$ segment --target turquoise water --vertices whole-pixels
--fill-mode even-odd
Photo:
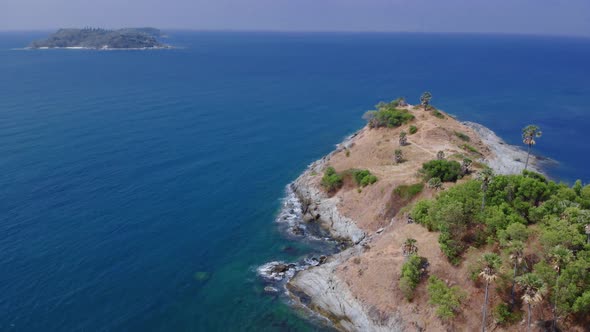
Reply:
[[[270,260],[296,261],[326,249],[318,244],[293,241],[284,237],[274,221],[287,186],[308,164],[332,150],[335,143],[362,126],[361,114],[377,102],[404,95],[413,103],[426,88],[434,94],[433,104],[464,119],[483,123],[510,142],[518,144],[522,126],[535,122],[545,130],[536,151],[561,163],[550,171],[554,178],[590,181],[588,168],[590,128],[590,39],[495,36],[389,34],[172,33],[171,43],[185,48],[165,51],[15,51],[42,33],[0,33],[0,295],[0,331],[311,331],[328,329],[305,318],[306,314],[292,309],[284,298],[267,294],[254,269]]]

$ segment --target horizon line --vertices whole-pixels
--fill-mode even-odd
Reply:
[[[519,32],[456,31],[422,31],[400,30],[294,30],[288,29],[284,30],[276,29],[218,29],[196,28],[160,28],[148,25],[133,26],[110,28],[103,28],[113,30],[128,28],[140,28],[149,27],[158,29],[164,32],[168,31],[191,32],[216,33],[275,33],[279,34],[283,33],[318,34],[416,34],[463,35],[482,35],[495,36],[493,35],[514,36],[547,37],[579,38],[584,39],[590,39],[590,35],[576,34],[547,33]],[[0,29],[0,33],[6,33],[47,32],[51,33],[61,29],[81,29],[84,27],[65,27],[63,28],[46,28],[24,29]]]

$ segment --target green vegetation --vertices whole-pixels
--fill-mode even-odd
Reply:
[[[53,48],[80,47],[96,49],[131,49],[154,48],[164,47],[165,46],[157,41],[157,37],[160,37],[160,31],[153,28],[147,28],[111,30],[92,28],[87,28],[83,29],[60,29],[45,40],[32,42],[30,48]]]
[[[382,102],[376,105],[376,110],[366,112],[363,118],[368,121],[369,128],[387,127],[391,128],[400,126],[414,119],[414,117],[411,113],[404,109],[397,109],[400,103],[400,99],[387,103]]]
[[[460,139],[466,142],[469,142],[471,140],[469,136],[464,133],[456,131],[454,131],[455,135]]]
[[[408,201],[412,199],[422,192],[424,188],[424,184],[422,183],[415,183],[417,184],[407,185],[401,185],[394,189],[393,193],[402,199]]]
[[[481,153],[474,147],[468,144],[464,144],[460,146],[463,149],[471,153],[473,153],[481,155]]]
[[[420,282],[422,275],[422,269],[426,262],[426,258],[420,257],[413,253],[403,265],[401,270],[401,274],[399,284],[400,289],[408,301],[412,300],[414,295],[414,291]]]
[[[432,94],[429,92],[425,92],[421,95],[420,100],[421,104],[423,107],[426,112],[430,107],[430,103],[432,98]]]
[[[539,127],[534,125],[529,125],[523,129],[522,132],[523,143],[528,147],[527,157],[524,170],[527,170],[530,154],[532,148],[536,143],[535,138],[539,138],[543,135]]]
[[[431,276],[428,281],[428,287],[429,303],[437,306],[436,311],[436,315],[441,318],[446,320],[454,318],[459,311],[462,301],[466,298],[467,294],[461,290],[458,286],[448,287],[442,280],[435,276]]]
[[[373,184],[378,180],[376,176],[372,174],[369,170],[352,170],[352,173],[355,180],[357,184],[358,185],[362,187]]]
[[[329,167],[325,170],[323,178],[322,176],[322,178],[321,185],[329,192],[334,192],[338,190],[342,187],[343,183],[343,179],[342,175],[338,174],[333,167]]]
[[[423,164],[421,171],[424,175],[426,180],[433,178],[438,178],[444,182],[455,182],[461,175],[461,165],[457,161],[439,160],[433,160]]]
[[[521,320],[521,316],[517,312],[513,312],[508,304],[504,303],[499,303],[494,309],[494,317],[497,323],[501,325],[507,326],[517,322]]]
[[[522,175],[505,175],[485,176],[455,186],[441,193],[436,199],[417,202],[411,212],[412,218],[432,231],[440,231],[439,242],[441,250],[452,264],[460,264],[468,248],[480,248],[488,244],[497,244],[490,247],[493,251],[481,257],[477,266],[470,269],[473,277],[482,276],[486,289],[495,279],[499,296],[511,302],[495,307],[494,315],[499,323],[508,324],[518,320],[519,314],[515,299],[521,299],[528,309],[528,324],[532,325],[533,306],[543,305],[552,309],[554,324],[566,320],[583,324],[584,320],[590,313],[590,246],[586,229],[590,230],[590,186],[583,186],[579,181],[571,188],[564,184],[557,184],[536,173],[524,171]]]
[[[440,119],[445,119],[445,117],[443,113],[436,109],[433,109],[432,111],[432,115]]]
[[[443,188],[443,184],[440,178],[436,177],[434,177],[428,180],[428,184],[429,188],[437,190],[439,190]]]
[[[416,126],[412,125],[409,128],[409,133],[411,134],[415,134],[418,130],[418,128]]]

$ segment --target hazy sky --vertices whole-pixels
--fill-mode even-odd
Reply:
[[[178,28],[208,30],[286,30],[309,31],[407,31],[430,32],[487,32],[574,35],[590,36],[590,0],[0,0],[0,30],[54,29],[60,27],[75,27],[92,26],[113,28],[128,26],[152,26],[162,28]]]

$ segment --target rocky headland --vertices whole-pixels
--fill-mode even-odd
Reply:
[[[413,302],[406,301],[397,286],[404,258],[400,249],[404,239],[410,236],[417,240],[421,255],[428,258],[429,270],[443,277],[448,285],[458,285],[473,294],[482,292],[459,276],[466,273],[464,265],[454,266],[448,263],[438,248],[437,234],[408,221],[407,206],[419,199],[434,197],[438,191],[426,188],[419,196],[407,201],[396,197],[393,191],[400,186],[420,182],[418,171],[423,163],[437,158],[441,150],[448,159],[460,160],[468,157],[473,160],[473,174],[487,165],[499,174],[519,173],[523,170],[526,151],[506,144],[490,130],[478,124],[458,121],[441,111],[437,117],[417,107],[405,104],[405,108],[415,117],[409,124],[394,128],[371,128],[367,126],[344,140],[333,152],[310,165],[289,187],[298,202],[296,216],[289,219],[289,229],[292,234],[302,235],[311,224],[326,230],[332,239],[347,244],[342,251],[310,264],[288,266],[281,262],[270,263],[258,272],[272,278],[272,270],[280,263],[281,279],[287,274],[286,290],[297,305],[302,306],[327,319],[332,326],[343,331],[444,331],[450,328],[434,316],[434,311],[428,306],[425,289],[419,289]],[[328,193],[321,185],[322,175],[328,166],[340,171],[352,169],[367,169],[379,179],[375,184],[358,189],[345,179],[343,187],[335,193]],[[472,330],[480,320],[481,308],[478,297],[471,297],[465,306],[463,318],[453,326],[458,330]],[[402,131],[408,131],[408,125],[416,126],[417,132],[407,136],[403,163],[396,163],[393,158],[395,150],[399,148],[398,137]],[[529,170],[541,172],[538,158],[531,156]],[[444,187],[451,187],[454,183],[444,183]]]

